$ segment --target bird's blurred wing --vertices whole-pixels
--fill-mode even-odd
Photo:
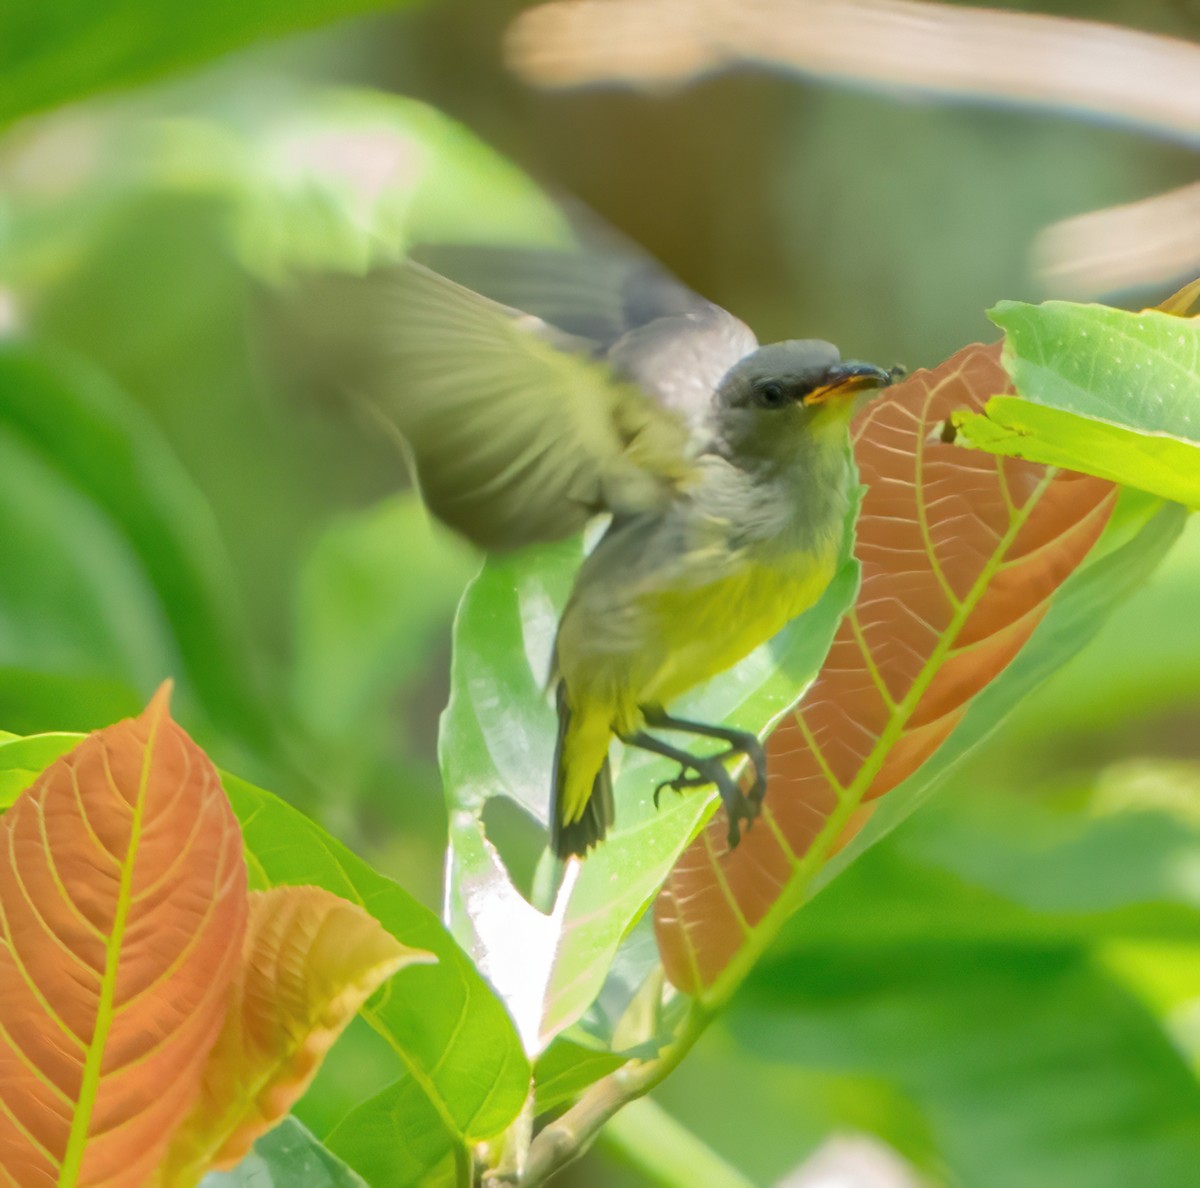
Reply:
[[[659,405],[679,415],[693,431],[700,429],[711,408],[713,395],[725,374],[733,365],[757,348],[757,341],[749,327],[719,307],[706,303],[707,308],[662,317],[628,332],[612,346],[605,357],[614,371],[654,397]]]
[[[505,549],[569,536],[599,512],[632,513],[664,505],[689,471],[687,425],[587,353],[590,344],[555,331],[537,318],[491,301],[411,261],[379,276],[349,283],[359,290],[328,315],[341,320],[354,357],[355,385],[376,412],[397,428],[407,442],[426,503],[438,517],[486,549]]]
[[[533,314],[567,333],[593,341],[602,353],[629,331],[661,317],[682,314],[709,304],[676,280],[657,263],[612,232],[599,240],[595,231],[587,239],[565,247],[534,247],[457,244],[421,245],[412,256],[443,275],[498,302]]]
[[[569,209],[577,243],[564,249],[465,245],[426,245],[417,254],[442,274],[494,300],[532,314],[568,334],[589,340],[617,371],[695,426],[706,415],[713,392],[728,369],[759,345],[748,326],[717,305],[697,295],[634,244],[579,207]]]

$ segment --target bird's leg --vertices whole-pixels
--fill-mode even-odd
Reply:
[[[767,763],[764,747],[757,737],[750,732],[674,718],[667,714],[659,707],[643,707],[643,716],[648,725],[721,740],[729,744],[729,750],[720,757],[722,761],[742,756],[749,760],[754,770],[754,780],[746,796],[753,815],[758,816],[767,788]]]
[[[642,731],[622,736],[625,743],[678,762],[681,767],[680,775],[672,780],[664,781],[655,789],[654,800],[657,809],[659,796],[663,787],[670,787],[677,791],[685,787],[716,786],[726,809],[729,822],[728,841],[731,850],[740,840],[740,821],[749,823],[757,814],[757,810],[752,810],[740,787],[727,770],[722,756],[698,757],[678,748]],[[685,771],[696,771],[696,777],[685,776]]]

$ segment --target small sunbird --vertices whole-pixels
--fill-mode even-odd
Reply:
[[[569,537],[602,513],[612,520],[580,569],[557,629],[553,674],[559,724],[551,800],[552,848],[560,858],[584,854],[604,837],[615,816],[609,753],[612,737],[679,763],[679,774],[654,791],[715,785],[728,812],[730,846],[759,812],[768,781],[763,747],[753,734],[669,716],[668,708],[682,693],[732,666],[816,602],[834,575],[849,507],[848,430],[858,393],[889,384],[901,371],[843,359],[827,341],[799,339],[760,346],[748,326],[622,245],[609,251],[533,249],[443,249],[432,258],[439,271],[411,260],[368,277],[371,300],[327,298],[327,311],[353,339],[354,375],[342,378],[404,437],[423,497],[434,515],[486,550],[503,550]],[[727,749],[703,758],[660,739],[654,729],[715,738]],[[753,782],[745,793],[725,764],[744,755],[753,766]]]

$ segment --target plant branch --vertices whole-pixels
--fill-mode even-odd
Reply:
[[[693,1000],[672,1043],[651,1061],[631,1061],[591,1086],[569,1110],[542,1130],[533,1141],[520,1183],[523,1188],[532,1188],[543,1183],[587,1150],[605,1124],[626,1105],[650,1091],[677,1067],[706,1029],[713,1015],[698,1002]]]

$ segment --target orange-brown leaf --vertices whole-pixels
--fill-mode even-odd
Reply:
[[[142,715],[95,733],[44,771],[0,822],[0,1173],[23,1188],[51,1185],[137,1185],[145,1183],[162,1154],[168,1135],[192,1105],[205,1060],[221,1026],[245,928],[247,891],[240,830],[210,761],[168,714],[169,687],[163,686]]]
[[[1163,312],[1180,316],[1189,316],[1200,301],[1200,279],[1199,277],[1166,299],[1158,308]]]
[[[321,888],[290,886],[252,894],[241,969],[234,980],[232,1000],[225,1024],[204,1069],[202,1090],[189,1117],[176,1133],[161,1172],[162,1182],[173,1187],[192,1184],[210,1167],[231,1167],[239,1161],[258,1136],[282,1120],[314,1076],[324,1055],[369,996],[388,978],[405,965],[434,960],[430,954],[403,946],[363,909]]]
[[[859,599],[839,630],[820,676],[796,711],[779,726],[768,745],[772,781],[762,820],[732,853],[726,853],[724,820],[718,815],[681,858],[656,903],[656,930],[666,969],[674,984],[696,995],[708,990],[743,949],[766,941],[754,932],[773,908],[778,914],[798,905],[813,866],[803,859],[819,838],[816,862],[828,857],[869,814],[862,809],[913,773],[949,735],[974,697],[1011,661],[1041,619],[1055,590],[1083,559],[1107,522],[1116,493],[1111,483],[946,444],[940,429],[954,409],[979,409],[987,398],[1010,387],[996,347],[972,346],[931,372],[919,372],[869,407],[856,424],[855,454],[867,491],[858,527],[857,553],[863,569]]]

